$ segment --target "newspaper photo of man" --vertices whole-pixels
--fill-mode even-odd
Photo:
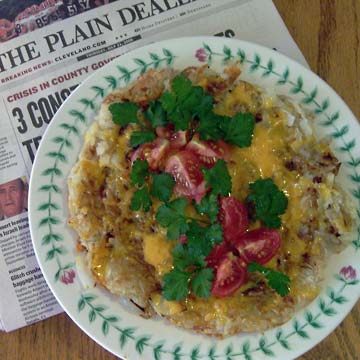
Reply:
[[[0,220],[4,220],[27,211],[28,185],[25,177],[21,177],[0,185]]]

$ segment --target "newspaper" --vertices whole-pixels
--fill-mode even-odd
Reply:
[[[28,183],[34,158],[44,130],[61,105],[82,80],[118,56],[134,48],[159,40],[181,36],[200,35],[212,35],[238,38],[258,43],[282,52],[307,66],[304,58],[290,35],[271,0],[139,0],[99,1],[92,2],[96,9],[90,10],[90,0],[63,1],[45,0],[58,10],[65,4],[68,12],[61,20],[58,12],[50,20],[40,11],[20,17],[14,27],[18,29],[16,34],[8,32],[9,37],[0,46],[0,96],[1,100],[0,137],[0,274],[1,288],[0,309],[0,325],[7,332],[52,316],[62,311],[48,288],[35,258],[30,236],[27,209]],[[24,23],[28,24],[27,32],[19,25]],[[36,20],[40,17],[44,23]]]

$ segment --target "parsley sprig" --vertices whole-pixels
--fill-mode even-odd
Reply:
[[[255,124],[254,115],[250,113],[238,113],[231,117],[219,115],[214,112],[214,97],[206,93],[202,87],[198,86],[194,86],[190,80],[186,78],[183,73],[173,78],[170,91],[164,91],[159,99],[151,101],[147,109],[144,112],[139,105],[131,102],[117,103],[113,103],[109,107],[114,122],[122,127],[132,123],[139,125],[141,129],[132,133],[130,140],[131,146],[135,147],[143,143],[153,141],[156,136],[154,130],[157,126],[165,126],[169,123],[173,124],[176,131],[181,130],[191,130],[191,132],[197,131],[202,140],[212,140],[217,141],[221,139],[231,144],[241,147],[246,147],[251,145],[252,137]]]
[[[211,286],[214,276],[212,268],[205,268],[206,264],[205,257],[201,256],[197,256],[189,252],[185,244],[177,244],[173,251],[174,269],[164,275],[163,282],[164,280],[163,295],[166,300],[175,300],[179,301],[188,296],[190,289],[197,296],[207,298],[210,296],[210,292]]]
[[[232,188],[232,184],[231,177],[228,170],[225,160],[219,159],[211,169],[203,168],[202,170],[206,183],[211,189],[211,193],[218,195],[228,196],[231,192]]]
[[[188,204],[188,200],[181,198],[166,203],[160,206],[156,215],[156,219],[162,226],[167,227],[167,237],[170,239],[178,239],[181,235],[185,235],[186,239],[185,243],[176,245],[172,253],[174,269],[165,275],[163,279],[164,283],[163,292],[164,297],[168,300],[180,300],[187,296],[190,290],[198,297],[209,297],[212,281],[214,277],[213,269],[207,268],[205,258],[212,251],[214,244],[220,244],[223,240],[223,232],[222,227],[217,218],[218,210],[218,196],[212,193],[208,193],[202,200],[201,204],[195,204],[195,208],[200,217],[195,218],[187,215],[185,211]],[[205,220],[203,216],[208,217]]]
[[[250,208],[250,210],[256,210],[253,214],[254,219],[259,219],[269,228],[280,228],[281,224],[280,215],[284,214],[288,204],[288,200],[285,194],[276,185],[270,177],[265,179],[259,179],[252,183],[250,185],[251,194],[247,196],[246,201]]]
[[[289,277],[285,274],[281,272],[275,271],[267,268],[255,262],[251,262],[247,267],[249,272],[259,272],[264,275],[267,280],[269,287],[276,291],[279,295],[283,297],[287,295],[290,291],[290,281]]]
[[[131,184],[137,187],[137,190],[135,191],[131,201],[130,208],[133,211],[143,210],[144,212],[148,212],[153,204],[151,196],[160,200],[161,201],[168,201],[172,194],[175,182],[171,175],[166,173],[157,174],[150,172],[147,160],[135,159],[130,176]]]
[[[184,74],[181,74],[172,80],[172,91],[165,91],[160,98],[160,102],[167,113],[168,117],[174,123],[176,131],[181,130],[186,130],[193,126],[192,122],[195,118],[199,118],[201,115],[212,111],[213,105],[213,97],[210,95],[205,93],[202,87],[198,86],[193,86],[190,80],[186,78]]]
[[[185,234],[188,229],[188,219],[185,214],[185,209],[187,205],[187,200],[184,198],[179,198],[164,204],[160,206],[156,214],[156,219],[160,224],[162,226],[167,228],[167,236],[169,240],[174,240],[179,239],[180,235]]]

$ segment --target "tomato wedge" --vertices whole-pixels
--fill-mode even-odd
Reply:
[[[194,199],[198,204],[207,191],[205,181],[202,173],[200,169],[201,165],[199,159],[191,152],[184,150],[182,150],[171,156],[167,159],[165,167],[165,172],[170,173],[174,177],[176,184],[173,191],[179,196],[184,196],[190,199]]]
[[[200,140],[199,135],[196,133],[191,140],[186,146],[185,149],[194,153],[198,156],[202,162],[206,167],[211,168],[215,163],[219,159],[230,160],[230,149],[228,145],[224,141],[220,140],[216,142],[211,140],[206,141]]]
[[[148,160],[149,166],[152,170],[158,170],[164,167],[167,155],[170,148],[170,143],[167,139],[158,137],[151,143],[144,143],[139,146],[135,151],[131,157],[132,164],[138,157],[142,160]]]
[[[131,163],[133,164],[135,160],[139,158],[139,159],[144,160],[148,158],[152,150],[154,149],[155,145],[156,144],[150,143],[143,143],[135,150],[131,156]]]
[[[237,257],[230,253],[219,261],[216,271],[215,278],[212,285],[211,292],[214,295],[218,297],[224,297],[232,295],[238,289],[247,281],[248,273],[245,262],[241,258]]]
[[[155,132],[159,138],[164,138],[170,141],[170,145],[171,149],[176,150],[182,149],[187,144],[188,140],[188,131],[179,131],[175,132],[172,125],[170,124],[165,127],[166,126],[158,126],[155,128]]]
[[[158,126],[155,128],[155,132],[158,137],[167,139],[169,140],[171,135],[173,131],[173,127],[169,125],[167,126]]]
[[[279,234],[277,230],[271,229],[265,229],[263,228],[250,231],[239,237],[236,242],[235,246],[239,253],[241,258],[242,258],[248,263],[255,261],[262,265],[263,265],[273,258],[279,248],[281,244],[281,239]]]
[[[171,149],[182,149],[187,144],[188,140],[188,131],[178,131],[173,133],[172,133],[170,137],[170,145]]]
[[[220,200],[219,219],[223,227],[224,240],[229,243],[234,244],[240,235],[241,236],[247,229],[249,224],[248,221],[248,215],[246,206],[236,198],[231,196],[229,197],[222,197]]]
[[[229,244],[223,241],[221,244],[217,245],[214,246],[211,252],[206,258],[207,267],[211,267],[215,269],[217,269],[218,265],[222,259],[228,255],[233,250],[229,245]]]

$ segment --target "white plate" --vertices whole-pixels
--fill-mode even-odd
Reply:
[[[168,359],[236,360],[267,359],[272,356],[278,359],[293,359],[313,347],[331,332],[343,319],[359,298],[360,288],[358,277],[360,270],[359,258],[360,238],[360,229],[347,249],[337,256],[332,258],[326,269],[324,289],[315,301],[295,315],[293,319],[284,325],[260,334],[243,334],[220,340],[194,334],[158,320],[146,320],[125,310],[118,301],[99,289],[83,289],[75,267],[76,237],[67,225],[66,180],[82,146],[84,134],[95,115],[103,98],[116,87],[120,87],[137,78],[140,73],[154,67],[162,68],[168,66],[179,69],[192,65],[201,65],[208,61],[215,70],[221,70],[227,60],[237,60],[242,62],[242,78],[266,88],[273,88],[276,93],[286,94],[315,113],[318,134],[330,134],[334,151],[343,164],[341,174],[342,186],[354,197],[359,217],[360,209],[360,128],[352,113],[337,94],[317,76],[297,63],[272,50],[242,41],[208,37],[196,37],[163,41],[135,50],[120,57],[98,71],[80,85],[59,110],[49,126],[38,150],[31,176],[29,209],[32,239],[38,261],[48,284],[64,309],[80,328],[102,346],[117,355],[129,359],[163,360]]]

